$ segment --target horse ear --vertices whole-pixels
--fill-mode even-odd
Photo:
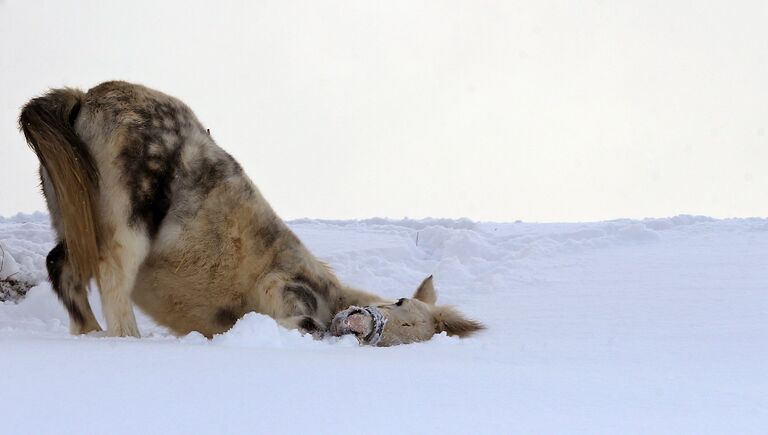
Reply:
[[[434,288],[433,281],[433,276],[431,275],[423,281],[414,294],[413,298],[421,301],[428,304],[433,305],[435,304],[437,297],[436,292]]]
[[[435,319],[436,333],[445,331],[450,336],[466,337],[480,330],[486,329],[485,325],[477,321],[466,318],[456,310],[451,307],[437,307],[432,311]]]

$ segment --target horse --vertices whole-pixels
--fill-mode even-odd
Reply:
[[[342,284],[327,265],[315,257],[277,215],[235,159],[220,147],[188,106],[176,98],[144,86],[121,81],[106,81],[84,92],[73,88],[53,89],[23,105],[18,126],[40,162],[40,183],[58,242],[45,259],[52,288],[68,313],[71,334],[85,334],[102,331],[86,296],[92,279],[100,292],[108,336],[140,336],[134,313],[134,304],[178,336],[196,331],[208,337],[228,331],[245,313],[255,312],[271,316],[282,326],[316,336],[354,334],[362,345],[387,346],[424,341],[441,332],[464,338],[485,328],[482,323],[468,318],[452,307],[436,305],[437,296],[431,275],[420,284],[411,298],[391,300]]]

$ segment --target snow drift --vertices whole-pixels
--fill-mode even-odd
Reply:
[[[66,316],[45,279],[45,256],[54,243],[46,215],[39,214],[0,218],[0,245],[5,256],[2,274],[38,284],[21,301],[0,303],[0,396],[6,411],[0,422],[1,433],[294,433],[300,431],[337,434],[362,428],[373,433],[762,433],[768,425],[768,379],[763,372],[768,364],[768,219],[717,220],[690,216],[638,221],[626,220],[581,224],[477,223],[465,220],[294,221],[289,225],[316,254],[332,265],[343,281],[394,298],[410,295],[423,277],[434,273],[440,302],[456,305],[490,327],[475,338],[463,340],[442,335],[424,343],[388,348],[360,348],[352,337],[319,341],[279,327],[271,318],[256,313],[245,316],[228,332],[208,340],[196,333],[177,338],[138,313],[143,339],[69,336]],[[98,312],[98,292],[91,292],[92,303]]]

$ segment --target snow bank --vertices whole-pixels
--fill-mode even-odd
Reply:
[[[19,265],[11,255],[10,251],[4,243],[0,241],[0,280],[4,280],[19,274],[20,270]]]
[[[234,347],[257,348],[316,348],[330,345],[342,345],[348,347],[358,347],[358,340],[351,335],[340,338],[332,337],[325,338],[321,341],[313,339],[311,335],[302,335],[296,330],[288,330],[279,326],[273,318],[265,315],[254,313],[249,313],[242,318],[226,333],[214,336],[211,340],[212,344]],[[197,338],[205,338],[200,334],[193,334]]]
[[[143,339],[69,336],[66,315],[45,280],[44,258],[54,242],[45,215],[0,218],[0,244],[11,254],[18,274],[38,283],[20,303],[0,303],[0,387],[0,400],[13,406],[0,423],[2,433],[294,433],[298,431],[337,433],[364,427],[370,433],[761,433],[768,425],[768,378],[763,374],[768,361],[768,267],[768,219],[717,220],[691,216],[655,219],[563,224],[501,223],[442,220],[291,221],[290,225],[316,254],[333,266],[343,281],[394,298],[410,295],[424,276],[435,274],[439,302],[453,304],[490,327],[476,338],[461,340],[440,335],[429,342],[391,348],[359,347],[353,337],[317,341],[280,327],[269,317],[249,313],[228,332],[208,340],[196,333],[177,338],[138,312]],[[97,293],[90,296],[102,324]]]
[[[5,279],[11,276],[15,279],[19,280],[37,282],[44,280],[47,276],[45,270],[45,257],[53,246],[54,240],[47,215],[40,213],[33,214],[19,214],[11,218],[0,217],[0,258],[2,258],[2,268],[0,272],[0,279]]]

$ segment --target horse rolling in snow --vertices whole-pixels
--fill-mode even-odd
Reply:
[[[175,98],[140,85],[114,81],[102,83],[85,93],[75,89],[56,89],[27,103],[20,114],[20,127],[39,160],[42,187],[58,242],[47,256],[47,268],[53,288],[69,315],[71,332],[78,335],[101,330],[87,299],[87,285],[92,278],[98,284],[109,336],[140,336],[133,310],[133,302],[159,323],[182,335],[196,330],[209,337],[227,331],[242,315],[253,311],[271,316],[281,325],[318,336],[354,334],[362,344],[385,346],[424,341],[441,332],[463,337],[484,328],[483,324],[467,319],[450,307],[438,306],[431,276],[423,281],[411,299],[403,298],[395,302],[343,285],[325,264],[314,257],[276,214],[231,155],[221,149],[187,106]]]

